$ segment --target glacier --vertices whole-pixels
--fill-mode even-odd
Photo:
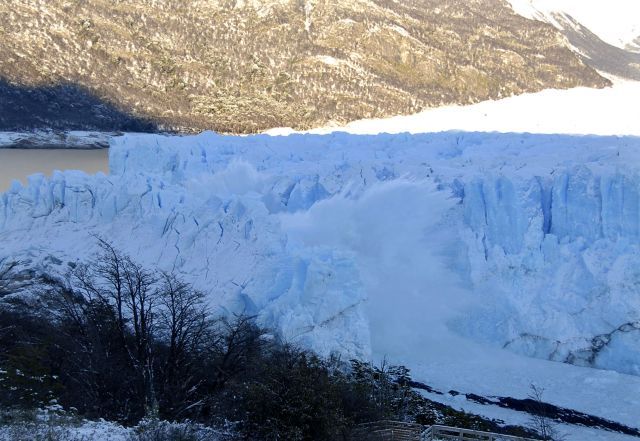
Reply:
[[[529,385],[520,371],[552,372],[560,378],[590,379],[592,398],[579,403],[583,410],[617,417],[634,425],[640,401],[626,398],[626,412],[612,411],[602,398],[615,383],[618,404],[624,391],[640,389],[640,137],[444,132],[423,134],[352,135],[348,133],[236,136],[207,133],[196,136],[126,135],[110,141],[110,174],[88,175],[78,171],[57,172],[50,178],[34,174],[25,187],[17,182],[0,199],[0,256],[47,273],[64,274],[73,263],[91,256],[97,249],[97,237],[103,237],[144,264],[175,271],[208,294],[208,302],[221,313],[251,313],[286,340],[305,345],[325,355],[336,352],[346,357],[383,357],[415,363],[417,372],[454,388],[445,374],[456,370],[426,359],[458,349],[465,363],[470,355],[500,359],[498,370],[511,366],[511,384]],[[483,370],[470,362],[457,381],[470,389],[483,387],[476,381]],[[566,392],[571,380],[557,386],[557,400],[575,406]]]
[[[430,235],[450,234],[441,259],[471,294],[483,300],[450,320],[453,328],[467,336],[497,344],[523,354],[640,375],[640,181],[636,167],[640,143],[636,138],[450,133],[442,134],[357,136],[347,134],[233,137],[205,134],[194,138],[132,135],[114,139],[110,150],[110,175],[87,176],[79,172],[57,172],[50,180],[35,174],[24,189],[18,183],[0,199],[0,229],[5,257],[26,256],[45,266],[48,255],[85,256],[91,250],[89,234],[100,234],[148,264],[185,273],[195,285],[212,293],[211,303],[227,311],[250,311],[289,338],[301,341],[326,354],[334,350],[356,356],[370,354],[369,325],[364,315],[367,294],[357,260],[373,256],[372,250],[357,251],[349,241],[381,241],[381,236],[392,236],[394,242],[421,237],[420,227],[408,235],[405,217],[417,216],[417,226],[441,223]],[[326,211],[346,213],[351,205],[381,190],[396,194],[367,207],[371,220],[339,241],[349,220],[323,219],[326,230],[313,244],[293,239],[286,226],[292,213],[306,212],[323,200],[344,199],[342,206],[327,206]],[[412,260],[421,253],[414,249]]]

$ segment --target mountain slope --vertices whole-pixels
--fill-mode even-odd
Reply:
[[[191,0],[49,1],[11,0],[0,3],[0,76],[12,83],[33,88],[69,83],[88,89],[104,102],[143,120],[150,119],[167,127],[185,130],[209,128],[227,132],[253,132],[275,127],[287,126],[302,129],[366,118],[413,113],[428,107],[454,103],[464,104],[548,88],[603,87],[609,83],[568,50],[559,34],[551,26],[519,17],[501,0],[392,1],[388,0],[265,0],[239,1]],[[0,122],[4,114],[41,112],[38,107],[22,108],[20,97],[1,97]],[[84,111],[87,119],[84,128],[91,128],[100,117]],[[34,124],[14,125],[0,129],[32,128]]]
[[[640,3],[634,0],[617,0],[602,2],[575,0],[509,0],[514,10],[525,17],[551,24],[564,34],[571,48],[584,57],[585,63],[598,70],[619,77],[634,80],[640,80]]]
[[[610,0],[606,2],[577,0],[508,0],[516,12],[528,18],[552,22],[554,13],[569,16],[591,30],[595,34],[604,42],[618,48],[634,52],[640,52],[640,4],[634,0]]]

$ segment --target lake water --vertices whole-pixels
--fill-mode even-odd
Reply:
[[[28,175],[42,173],[49,176],[56,170],[81,170],[87,173],[108,172],[108,149],[88,150],[66,149],[49,149],[45,150],[37,149],[0,149],[0,192],[6,191],[10,186],[12,181],[16,179],[26,185]]]

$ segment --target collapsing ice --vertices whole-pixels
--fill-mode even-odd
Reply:
[[[0,198],[0,256],[28,262],[47,272],[65,272],[67,263],[95,252],[94,233],[106,238],[145,264],[177,271],[201,289],[210,292],[210,303],[224,313],[249,312],[290,340],[305,344],[326,355],[334,351],[351,356],[367,357],[402,340],[406,351],[424,335],[444,328],[466,338],[530,356],[640,375],[640,177],[640,139],[632,138],[470,133],[358,136],[337,133],[326,136],[313,135],[230,137],[206,134],[195,137],[128,135],[112,141],[109,176],[71,172],[57,173],[50,179],[34,175],[24,189],[17,184]]]

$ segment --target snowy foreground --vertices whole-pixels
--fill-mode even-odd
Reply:
[[[437,134],[360,136],[348,134],[232,137],[205,134],[195,137],[129,135],[111,140],[110,175],[89,176],[79,172],[56,173],[50,180],[36,174],[24,188],[17,184],[0,198],[0,256],[20,260],[50,272],[65,272],[69,262],[87,257],[96,250],[94,233],[106,237],[142,263],[176,271],[210,294],[209,299],[220,311],[256,313],[263,325],[274,328],[286,338],[327,354],[335,350],[347,356],[387,358],[411,367],[415,378],[443,391],[525,397],[530,383],[546,388],[546,400],[637,428],[640,412],[640,141],[639,137],[590,137],[450,132]],[[437,398],[459,407],[518,423],[522,417],[517,412],[466,403],[463,396]],[[572,427],[576,439],[629,439],[621,435]]]
[[[22,414],[18,412],[12,415],[16,419],[9,419],[10,424],[0,424],[0,441],[27,441],[40,440],[63,441],[120,441],[151,440],[160,439],[167,440],[198,439],[210,441],[226,441],[232,433],[227,430],[217,430],[193,423],[175,423],[151,419],[144,419],[135,427],[124,427],[116,423],[101,420],[97,421],[90,421],[68,414],[58,404],[43,409],[39,409],[29,414]]]

